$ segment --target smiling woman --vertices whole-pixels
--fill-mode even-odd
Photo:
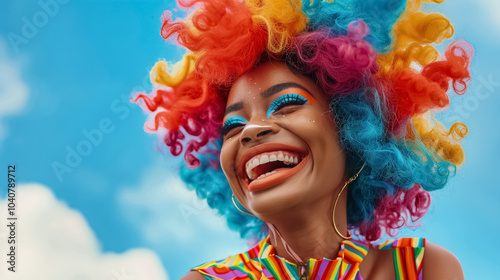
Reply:
[[[232,190],[238,200],[255,203],[263,193],[267,198],[259,202],[260,207],[254,204],[250,208],[253,213],[258,212],[262,214],[269,211],[275,211],[269,205],[279,206],[280,202],[291,206],[295,201],[304,199],[308,193],[322,195],[320,190],[330,183],[340,181],[344,176],[345,157],[342,151],[333,119],[324,96],[312,80],[300,75],[294,74],[282,62],[272,61],[263,64],[243,75],[234,83],[229,93],[227,104],[243,104],[240,110],[230,112],[226,111],[224,130],[228,132],[223,138],[221,153],[221,166],[231,186],[242,186]],[[234,117],[249,119],[228,131],[225,124]],[[264,192],[256,192],[271,187],[274,195],[270,194],[271,190]],[[319,189],[310,189],[312,181]],[[285,186],[286,192],[276,186]],[[328,170],[336,170],[327,176]],[[319,98],[319,103],[313,96]]]
[[[430,191],[443,188],[465,158],[459,142],[467,133],[467,126],[457,122],[448,130],[434,118],[432,112],[449,106],[448,91],[450,83],[456,93],[463,94],[467,88],[472,47],[464,42],[453,42],[441,57],[432,45],[452,36],[454,28],[443,15],[421,13],[419,0],[341,1],[277,1],[197,0],[178,3],[185,7],[197,7],[186,21],[172,21],[169,13],[165,14],[161,35],[166,39],[177,35],[177,41],[189,50],[176,74],[170,76],[165,62],[157,62],[151,73],[152,81],[157,87],[151,95],[140,93],[134,100],[153,115],[153,121],[145,124],[146,131],[164,133],[163,140],[174,156],[183,154],[188,167],[181,170],[181,178],[210,206],[226,217],[230,228],[240,231],[242,238],[262,240],[246,252],[225,259],[196,266],[183,279],[423,279],[463,279],[460,263],[450,252],[421,238],[403,238],[376,244],[384,235],[395,236],[401,227],[414,226],[430,206]]]

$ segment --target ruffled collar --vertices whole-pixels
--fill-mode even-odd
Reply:
[[[283,279],[299,279],[318,280],[327,279],[358,280],[362,279],[359,273],[359,266],[361,262],[368,253],[369,244],[361,241],[353,240],[345,240],[341,242],[341,246],[337,258],[332,260],[328,258],[318,259],[309,259],[305,265],[299,265],[292,263],[281,257],[276,255],[276,250],[270,243],[270,235],[265,239],[260,241],[258,245],[253,248],[258,250],[253,252],[258,255],[258,260],[261,265],[262,273],[266,278]]]

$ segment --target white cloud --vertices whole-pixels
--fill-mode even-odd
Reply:
[[[4,127],[5,117],[8,116],[18,114],[23,111],[27,104],[29,93],[29,88],[22,80],[20,76],[20,67],[14,62],[9,59],[6,47],[7,47],[4,39],[0,38],[0,143],[7,136],[8,132],[6,127]]]
[[[0,265],[0,279],[21,280],[52,280],[56,279],[73,280],[147,280],[154,279],[167,280],[168,276],[157,255],[150,250],[142,249],[133,249],[121,254],[111,253],[102,253],[99,248],[99,243],[84,217],[78,212],[69,208],[63,203],[57,200],[50,189],[40,184],[26,184],[16,186],[16,214],[18,218],[16,222],[16,241],[17,245],[16,258],[16,273],[7,270],[9,265],[5,261],[7,249],[7,238],[10,233],[6,231],[7,213],[7,200],[0,200],[0,220],[2,224],[0,228],[0,251],[2,255]]]
[[[248,245],[245,240],[241,239],[238,232],[233,231],[228,228],[225,218],[216,215],[214,211],[207,205],[206,201],[198,199],[194,191],[189,191],[179,177],[176,168],[159,163],[155,163],[147,170],[138,186],[121,188],[122,191],[118,194],[118,203],[121,207],[121,212],[134,228],[138,229],[147,245],[155,248],[165,262],[170,274],[180,277],[186,273],[190,267],[209,261],[223,258],[234,254],[248,250]]]
[[[159,245],[173,239],[177,242],[188,244],[192,242],[196,235],[195,231],[200,230],[209,231],[213,233],[221,233],[228,232],[225,219],[216,215],[214,211],[208,206],[205,200],[198,199],[193,191],[188,190],[177,174],[165,171],[165,166],[157,165],[153,168],[148,169],[141,182],[139,188],[124,188],[118,195],[119,202],[122,206],[128,218],[140,228],[145,239],[152,244]],[[134,213],[145,212],[147,213],[140,218],[134,217]]]

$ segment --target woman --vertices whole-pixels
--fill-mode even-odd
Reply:
[[[247,252],[195,267],[182,279],[464,279],[460,263],[449,251],[422,238],[405,238],[374,245],[385,233],[394,237],[400,227],[413,226],[425,214],[430,202],[429,191],[443,188],[465,158],[459,142],[467,132],[465,125],[458,123],[447,129],[433,118],[432,112],[449,104],[447,92],[451,83],[455,93],[465,93],[472,47],[464,42],[451,43],[441,58],[433,45],[453,36],[453,26],[440,14],[426,14],[420,11],[421,1],[274,1],[200,0],[180,2],[181,6],[198,8],[184,21],[172,21],[168,12],[164,18],[161,35],[165,38],[177,37],[177,41],[189,50],[175,75],[169,75],[165,61],[157,63],[150,74],[157,88],[151,95],[139,94],[134,101],[141,100],[154,119],[146,124],[146,130],[160,133],[173,156],[183,154],[188,167],[181,170],[183,181],[222,215],[226,216],[230,227],[239,231],[244,238],[263,239]]]

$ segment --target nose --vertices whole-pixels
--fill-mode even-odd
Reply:
[[[245,127],[242,132],[240,137],[242,145],[243,144],[253,141],[257,141],[262,138],[266,135],[271,134],[278,132],[279,128],[274,124],[270,122],[258,122],[260,123],[253,122],[249,122]]]

